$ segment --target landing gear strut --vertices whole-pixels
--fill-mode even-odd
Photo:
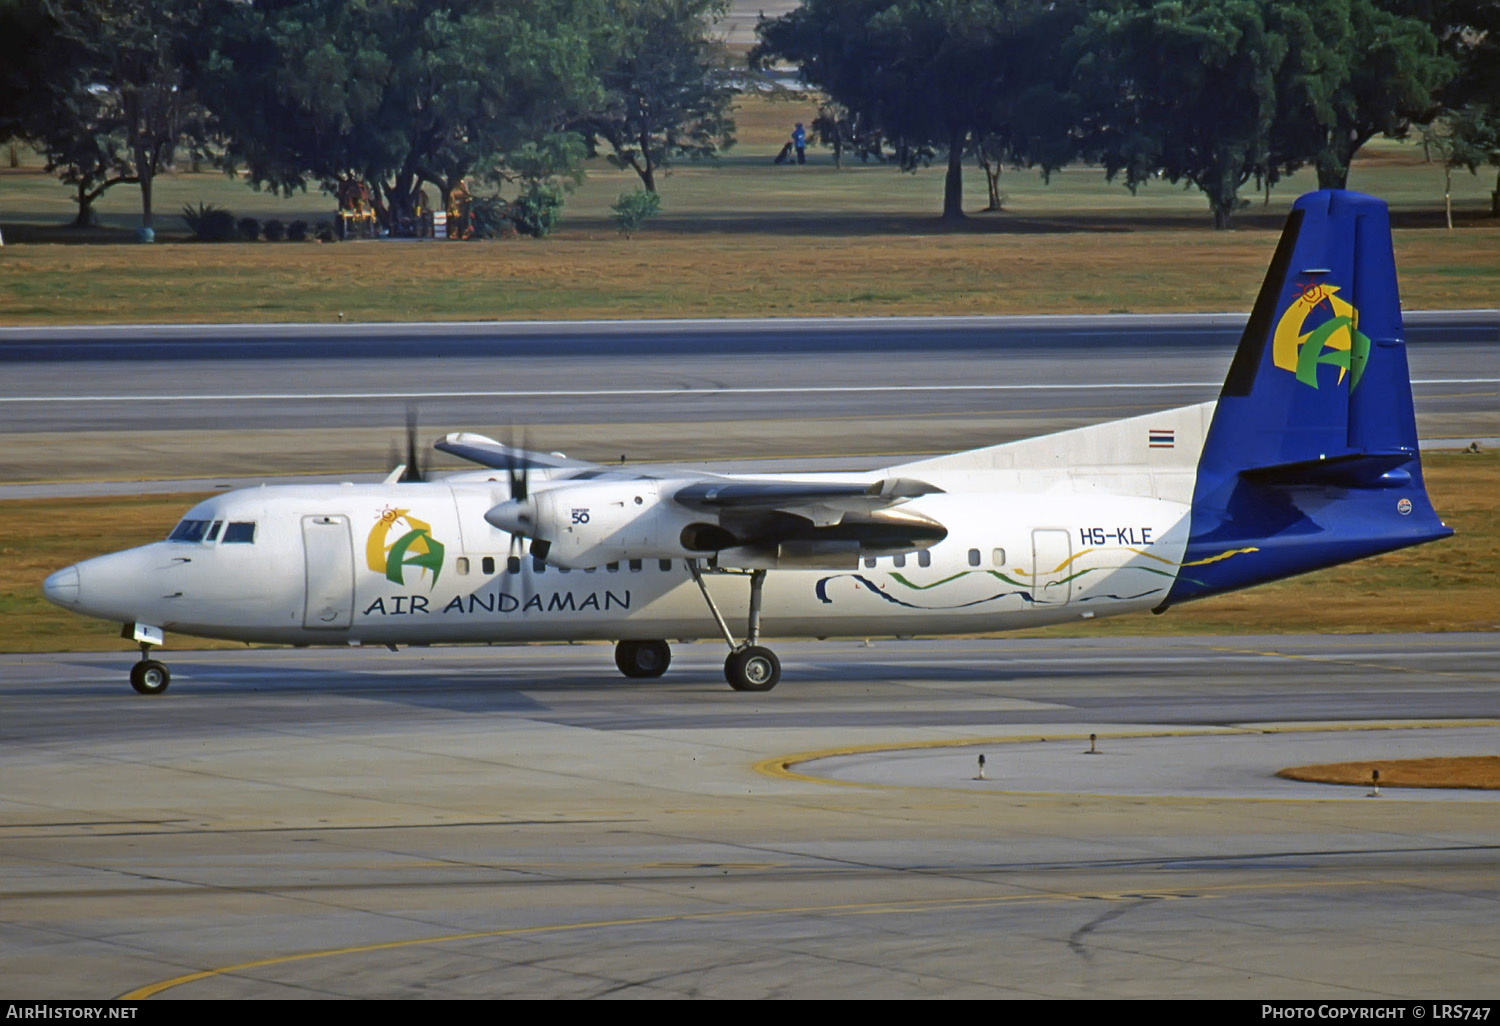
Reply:
[[[616,665],[625,676],[636,679],[658,678],[663,675],[670,664],[671,658],[670,648],[665,640],[621,641],[617,643],[615,654]]]
[[[765,692],[775,687],[780,678],[780,663],[773,651],[758,644],[762,601],[762,591],[766,573],[764,569],[752,571],[747,640],[743,643],[737,643],[708,591],[696,559],[688,559],[687,565],[730,648],[724,669],[726,679],[732,688],[738,691]]]
[[[143,695],[158,695],[166,691],[170,682],[170,672],[165,664],[149,657],[150,646],[144,642],[140,646],[142,659],[132,667],[130,674],[130,682],[135,691]]]

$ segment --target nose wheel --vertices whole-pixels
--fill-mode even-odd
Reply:
[[[131,668],[130,681],[135,692],[144,695],[157,695],[166,691],[170,682],[170,672],[165,664],[150,657],[151,647],[163,644],[164,636],[160,628],[149,625],[126,623],[122,629],[122,638],[137,641],[142,659]]]
[[[143,659],[133,666],[130,673],[130,682],[135,691],[143,695],[157,695],[166,691],[170,682],[170,672],[165,664],[153,659]]]

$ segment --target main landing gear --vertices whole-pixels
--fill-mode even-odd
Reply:
[[[617,643],[615,653],[616,665],[625,676],[634,679],[648,679],[661,677],[670,665],[671,657],[670,647],[665,640],[623,641]]]
[[[773,651],[758,644],[759,638],[763,586],[766,574],[765,569],[750,572],[751,586],[747,641],[737,644],[707,588],[696,559],[688,559],[687,565],[730,648],[724,669],[726,679],[732,688],[738,691],[765,692],[775,687],[780,678],[780,663]]]

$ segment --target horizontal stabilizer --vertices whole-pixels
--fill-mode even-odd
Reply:
[[[1323,460],[1303,461],[1241,471],[1241,477],[1257,485],[1277,487],[1330,487],[1361,488],[1410,486],[1411,475],[1401,468],[1415,457],[1412,452],[1400,451],[1389,453],[1357,453]]]

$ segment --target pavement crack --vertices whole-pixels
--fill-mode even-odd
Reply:
[[[1160,900],[1157,896],[1143,896],[1138,900],[1111,908],[1104,912],[1073,932],[1067,941],[1070,951],[1087,961],[1092,961],[1092,952],[1085,942],[1089,935],[1106,924],[1148,903]]]

